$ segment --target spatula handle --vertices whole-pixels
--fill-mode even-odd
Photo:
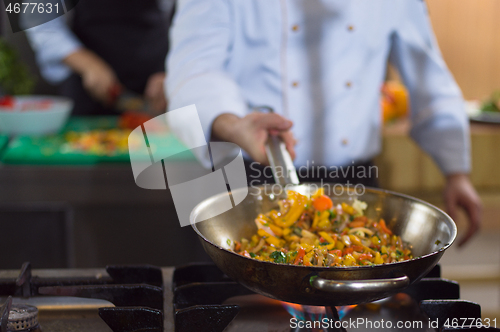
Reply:
[[[291,157],[281,137],[277,136],[269,135],[265,148],[267,156],[271,166],[274,178],[276,183],[282,186],[289,184],[299,185],[299,181],[296,170]],[[274,111],[271,107],[265,106],[261,106],[254,109],[262,112],[266,111],[270,113],[274,113]]]

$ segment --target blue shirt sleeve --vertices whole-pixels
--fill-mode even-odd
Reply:
[[[433,33],[424,1],[412,1],[405,7],[406,13],[402,13],[399,27],[392,35],[392,44],[390,60],[397,67],[404,82],[410,93],[410,102],[412,129],[410,133],[412,137],[425,151],[431,155],[442,171],[446,174],[470,172],[470,148],[469,127],[462,96],[459,88],[448,69],[441,55]]]
[[[51,83],[59,83],[68,77],[72,70],[61,61],[71,54],[83,47],[81,43],[68,27],[63,16],[61,16],[53,20],[35,27],[26,30],[26,34],[29,42],[35,53],[36,59],[39,66],[41,73],[45,79]]]
[[[177,10],[171,31],[171,50],[167,60],[167,74],[166,86],[169,103],[169,110],[174,110],[192,104],[196,105],[206,141],[210,140],[212,123],[218,116],[224,113],[231,113],[241,116],[245,116],[247,107],[238,85],[225,68],[226,62],[230,54],[231,42],[230,19],[229,7],[225,0],[182,0],[177,3]],[[170,127],[187,143],[199,139],[198,134],[182,124],[170,123]],[[209,155],[197,155],[203,165],[208,165]]]

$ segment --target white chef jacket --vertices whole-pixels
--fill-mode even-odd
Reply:
[[[431,155],[444,173],[469,172],[470,166],[468,124],[460,91],[444,62],[433,35],[425,3],[418,0],[179,0],[171,32],[171,47],[167,62],[168,75],[166,84],[170,111],[192,104],[197,107],[206,139],[210,138],[212,121],[220,114],[230,112],[242,117],[249,113],[253,106],[266,105],[294,122],[292,131],[298,141],[296,165],[348,165],[355,161],[365,161],[375,156],[381,149],[381,132],[380,88],[385,78],[387,59],[397,67],[410,94],[411,106],[411,135],[421,147]],[[199,140],[198,134],[184,123],[169,123],[186,143]],[[196,157],[206,165],[210,165],[207,154]]]

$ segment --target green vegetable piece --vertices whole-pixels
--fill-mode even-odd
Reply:
[[[35,84],[34,76],[30,73],[27,66],[22,61],[16,50],[4,41],[4,39],[0,38],[0,87],[6,95],[10,95],[31,94]]]
[[[493,112],[497,113],[500,112],[500,90],[496,90],[498,91],[494,91],[490,97],[482,103],[481,107],[481,111],[484,112]]]
[[[250,256],[253,258],[257,257],[256,256],[256,254],[252,252],[250,252]]]
[[[286,255],[286,263],[288,263],[294,261],[294,260],[298,253],[297,251],[292,251],[294,252],[288,252]]]
[[[269,257],[273,259],[275,263],[286,263],[286,254],[281,251],[273,251],[275,252],[271,253]]]
[[[226,242],[230,247],[231,243],[231,240],[229,239],[228,238]]]
[[[302,230],[300,227],[295,227],[293,230],[293,232],[297,235],[301,236]]]

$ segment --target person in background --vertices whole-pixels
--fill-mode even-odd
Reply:
[[[28,39],[34,51],[43,76],[48,82],[59,85],[60,94],[72,98],[75,102],[74,114],[113,114],[112,100],[116,91],[126,89],[144,96],[154,110],[163,111],[166,107],[166,101],[163,91],[163,82],[165,77],[164,62],[168,49],[168,31],[174,8],[174,0],[152,0],[130,1],[106,0],[86,0],[79,2],[71,12],[46,23],[26,30]]]
[[[166,86],[170,111],[192,104],[196,105],[206,137],[236,143],[255,161],[262,164],[267,164],[264,145],[270,132],[280,135],[295,160],[296,167],[316,165],[336,166],[363,165],[379,153],[381,146],[380,88],[384,79],[388,60],[397,68],[410,94],[411,108],[411,136],[436,162],[446,177],[445,201],[448,212],[455,218],[458,207],[463,207],[469,216],[469,228],[460,245],[468,241],[479,228],[481,219],[481,202],[469,179],[470,157],[469,127],[460,90],[446,66],[434,38],[425,3],[420,0],[393,1],[389,0],[313,0],[275,1],[179,0],[171,34],[171,48],[167,63],[168,74]],[[172,130],[181,132],[185,141],[196,141],[196,134],[180,123],[170,123]],[[252,112],[252,108],[261,105],[273,107],[275,114]],[[209,155],[199,155],[200,162],[209,165]]]

